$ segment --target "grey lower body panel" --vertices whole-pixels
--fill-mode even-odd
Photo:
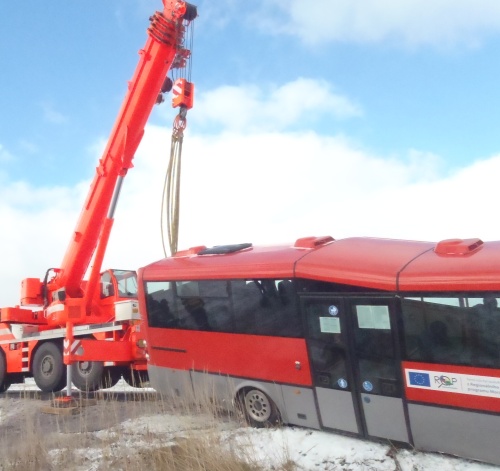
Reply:
[[[358,428],[351,392],[326,388],[316,388],[316,391],[321,418],[323,426],[329,428],[359,434],[360,432]]]
[[[409,443],[409,439],[403,403],[403,399],[393,397],[374,395],[364,393],[360,396],[368,435],[372,437],[384,438],[401,442]]]
[[[408,408],[411,428],[415,446],[420,450],[441,452],[500,465],[500,416],[481,413],[415,404],[409,404]]]
[[[287,423],[316,429],[320,429],[320,426],[314,398],[314,393],[312,389],[283,385],[281,386],[287,418]]]
[[[189,371],[158,367],[150,365],[148,367],[148,371],[150,383],[155,390],[162,395],[169,397],[173,397],[178,398],[187,396],[192,398],[193,392],[191,379]]]
[[[384,396],[371,395],[365,393],[361,395],[362,412],[366,426],[367,434],[372,437],[382,438],[404,442],[409,442],[407,427],[402,399]],[[324,427],[347,432],[364,435],[358,426],[352,392],[325,388],[316,388],[321,420]]]
[[[180,370],[149,365],[148,367],[150,382],[153,388],[163,396],[199,401],[211,400],[216,402],[217,406],[231,411],[234,407],[234,401],[239,391],[245,388],[256,388],[266,393],[278,407],[282,418],[285,423],[318,429],[320,428],[319,421],[315,405],[313,389],[272,383],[255,380],[232,377],[203,372]]]

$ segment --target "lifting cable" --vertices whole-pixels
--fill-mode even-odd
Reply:
[[[183,138],[184,130],[187,124],[186,117],[186,108],[181,108],[178,115],[174,119],[169,162],[165,178],[163,190],[161,216],[161,230],[164,255],[168,257],[165,242],[165,225],[167,230],[168,240],[170,255],[174,255],[177,251],[179,226],[180,200],[180,190],[181,162]]]
[[[162,244],[165,257],[169,256],[167,252],[165,232],[168,238],[168,248],[172,257],[177,251],[178,246],[180,203],[181,161],[184,132],[187,122],[186,117],[188,109],[192,107],[192,94],[194,89],[191,80],[193,41],[193,20],[196,15],[196,10],[192,11],[195,16],[189,16],[183,24],[184,31],[181,42],[178,46],[177,55],[171,68],[172,80],[167,77],[161,92],[163,93],[173,88],[174,95],[180,93],[186,100],[177,101],[175,105],[173,100],[173,106],[179,106],[179,114],[174,118],[171,142],[170,156],[164,183],[161,210],[161,230]],[[182,92],[176,91],[176,85],[179,81],[183,82]]]

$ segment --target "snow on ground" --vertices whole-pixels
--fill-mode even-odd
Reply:
[[[336,470],[369,471],[425,471],[429,470],[452,471],[499,471],[500,467],[465,460],[433,453],[423,453],[405,449],[394,449],[389,445],[345,436],[338,434],[293,427],[284,427],[280,429],[255,429],[248,427],[241,427],[235,420],[222,420],[215,428],[221,439],[221,443],[244,456],[250,455],[267,470],[276,469],[277,464],[290,460],[294,462],[300,471],[331,471]],[[157,445],[164,445],[195,431],[202,433],[213,432],[214,418],[202,415],[182,416],[167,413],[139,417],[125,420],[108,428],[92,432],[99,439],[110,437],[117,439],[120,445],[132,452],[134,447],[151,446],[151,440],[145,441],[144,437],[154,435],[158,441]],[[16,412],[8,398],[0,398],[0,430],[7,417],[11,418]],[[86,455],[88,467],[78,469],[84,471],[94,469],[102,456],[102,450],[94,449],[81,450]],[[11,390],[18,391],[37,389],[33,382],[29,381],[25,384],[12,386]],[[121,381],[111,390],[122,392],[134,390]],[[50,453],[57,454],[57,449]]]

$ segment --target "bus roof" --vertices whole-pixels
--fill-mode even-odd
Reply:
[[[223,250],[221,254],[210,252],[206,255],[200,255],[204,247],[194,248],[151,264],[140,270],[145,280],[193,280],[197,279],[284,278],[298,277],[390,291],[409,291],[500,290],[500,241],[483,243],[480,239],[451,239],[437,243],[387,239],[358,237],[335,240],[328,238],[304,238],[291,245],[253,247],[249,244],[242,244],[243,249]]]

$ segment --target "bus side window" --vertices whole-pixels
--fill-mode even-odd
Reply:
[[[299,313],[293,282],[290,280],[258,279],[256,280],[236,280],[232,281],[232,298],[235,317],[236,332],[255,335],[269,335],[287,337],[299,337],[303,335],[303,328]]]
[[[460,304],[459,298],[452,297],[448,298],[422,298],[404,299],[402,303],[406,350],[406,357],[411,360],[418,361],[453,364],[454,363],[462,364],[467,362],[464,344],[464,309]]]
[[[295,283],[291,280],[282,280],[277,283],[279,299],[280,299],[279,318],[279,330],[283,336],[290,337],[303,337],[304,333],[304,330],[299,311],[295,289]]]
[[[500,311],[496,297],[492,296],[486,296],[478,301],[472,297],[468,299],[469,306],[472,305],[468,312],[467,334],[468,346],[470,350],[471,362],[476,366],[496,367],[500,367],[500,351],[499,347],[500,329]]]
[[[260,302],[262,297],[261,292],[257,284],[251,280],[237,280],[231,282],[232,292],[232,298],[235,322],[235,332],[248,334],[255,333],[255,328],[257,321],[256,313],[260,306]]]
[[[290,280],[282,280],[278,282],[277,286],[279,298],[282,304],[282,305],[286,306],[290,304],[293,300],[294,295],[293,288],[293,282]]]
[[[177,326],[177,320],[172,310],[173,304],[172,289],[164,289],[170,287],[169,282],[149,282],[146,286],[147,295],[146,300],[147,313],[149,325],[152,327],[167,327],[171,328]]]
[[[229,302],[229,282],[226,280],[204,280],[199,282],[199,292],[204,304],[204,308],[206,312],[208,325],[210,330],[221,332],[231,332],[233,329],[233,318]]]

